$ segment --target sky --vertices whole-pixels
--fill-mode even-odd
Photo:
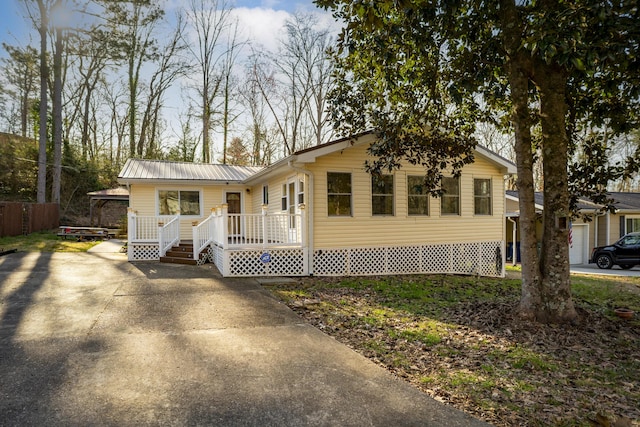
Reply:
[[[287,18],[295,11],[316,12],[325,18],[328,26],[334,22],[329,14],[317,8],[311,0],[235,0],[235,12],[240,21],[241,26],[251,33],[246,36],[259,41],[267,48],[274,46],[277,40],[277,36]],[[24,0],[0,0],[0,44],[5,43],[12,45],[25,46],[30,43],[34,46],[38,47],[39,39],[37,32],[31,28],[31,24],[25,14]],[[185,0],[166,0],[169,9],[188,2]],[[0,49],[0,57],[6,57],[5,49]]]
[[[317,15],[319,24],[324,27],[333,29],[337,35],[338,27],[330,13],[316,7],[312,0],[228,0],[234,4],[233,12],[238,19],[243,38],[247,38],[253,40],[252,46],[257,47],[261,46],[270,51],[275,51],[279,40],[283,35],[283,28],[286,21],[295,12],[312,13]],[[30,0],[0,0],[0,59],[7,57],[7,52],[1,47],[3,43],[15,46],[25,47],[30,44],[39,50],[39,36],[26,15],[25,1],[36,1]],[[176,100],[167,104],[173,106],[165,109],[164,115],[169,120],[171,129],[180,128],[175,124],[177,117],[183,106],[179,96],[180,89],[177,85],[169,91],[169,96]],[[187,7],[189,0],[161,0],[165,5],[166,16],[169,18],[175,15],[175,10],[181,6]]]

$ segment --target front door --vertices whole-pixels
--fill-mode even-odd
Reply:
[[[228,233],[230,237],[237,237],[241,235],[241,223],[240,219],[241,209],[241,192],[227,192],[225,197],[226,203],[228,207]]]

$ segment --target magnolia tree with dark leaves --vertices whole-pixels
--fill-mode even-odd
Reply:
[[[332,11],[336,19],[345,23],[333,55],[337,76],[336,86],[330,96],[332,119],[341,134],[348,135],[375,128],[380,138],[369,150],[375,159],[365,165],[371,173],[397,169],[405,161],[425,167],[425,182],[437,196],[443,174],[459,175],[462,167],[473,161],[474,131],[478,122],[503,120],[514,134],[520,207],[522,273],[521,316],[542,322],[571,322],[577,318],[570,287],[568,244],[568,228],[577,196],[587,196],[606,205],[606,184],[635,173],[638,168],[637,157],[612,161],[608,150],[616,138],[637,129],[640,93],[640,14],[637,1],[613,1],[503,0],[492,2],[477,0],[315,0],[318,5]],[[543,231],[540,252],[537,247],[533,168],[536,162],[542,163],[544,196]]]

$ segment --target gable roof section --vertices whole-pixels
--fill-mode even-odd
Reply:
[[[607,195],[613,200],[613,204],[617,210],[624,211],[640,211],[640,193],[632,192],[611,192]],[[579,210],[592,210],[601,208],[602,206],[598,205],[587,199],[579,198],[577,206]],[[535,199],[536,209],[542,210],[543,208],[544,197],[542,192],[535,192]],[[517,201],[519,196],[517,190],[506,190],[506,197],[511,199]]]
[[[614,201],[614,205],[616,209],[625,210],[636,210],[640,211],[640,193],[632,192],[612,192],[608,194]]]
[[[353,136],[344,138],[296,152],[295,155],[298,162],[304,163],[313,162],[318,157],[348,148],[353,145],[359,145],[365,143],[372,143],[375,139],[375,133],[370,131]],[[502,157],[481,145],[477,145],[475,149],[476,154],[482,157],[499,168],[506,174],[516,174],[516,165],[510,161]]]
[[[262,179],[279,173],[279,170],[291,164],[298,164],[311,163],[315,162],[317,158],[352,147],[352,146],[364,144],[372,144],[376,138],[375,132],[369,131],[352,136],[339,139],[326,143],[301,150],[267,167],[253,176],[247,178],[246,182],[252,184]],[[515,164],[482,146],[478,145],[475,149],[476,155],[481,157],[488,161],[500,169],[503,174],[516,174],[516,168]]]
[[[214,164],[198,164],[194,163],[152,160],[128,159],[118,177],[118,182],[122,183],[143,182],[147,182],[151,180],[181,182],[188,181],[192,182],[223,183],[231,182],[238,183],[243,181],[252,175],[260,171],[263,167],[238,166]]]

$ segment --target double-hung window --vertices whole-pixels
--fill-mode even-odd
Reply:
[[[352,194],[351,173],[333,172],[327,172],[327,196],[328,216],[352,216]]]
[[[393,175],[372,175],[372,215],[385,215],[390,216],[394,215],[394,182]]]
[[[458,177],[442,177],[442,189],[443,193],[441,197],[441,214],[446,215],[460,215],[460,182]]]
[[[201,216],[201,210],[200,191],[166,190],[158,190],[158,211],[160,215],[180,215]]]
[[[491,215],[492,213],[491,181],[491,179],[474,179],[474,211],[475,215]]]
[[[408,192],[407,190],[408,198],[408,215],[422,215],[424,216],[429,215],[429,193],[424,183],[424,177],[420,176],[413,176],[409,175],[407,178]]]

